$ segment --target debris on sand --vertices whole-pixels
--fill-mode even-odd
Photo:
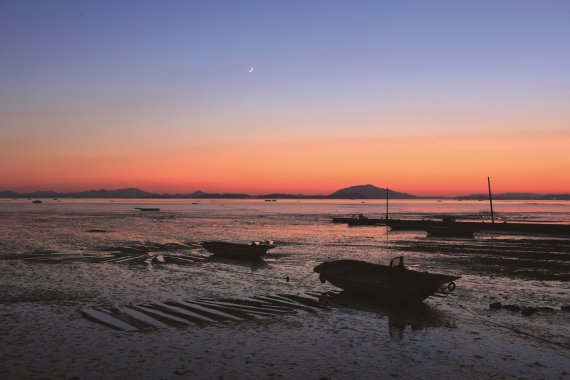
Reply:
[[[520,312],[524,316],[529,316],[538,313],[538,312],[543,313],[553,313],[557,310],[551,307],[541,306],[542,307],[525,306],[511,305],[513,304],[504,305],[500,302],[495,302],[490,304],[489,305],[489,309],[495,310],[504,309],[514,312]],[[570,306],[562,306],[560,310],[566,311],[570,311]]]

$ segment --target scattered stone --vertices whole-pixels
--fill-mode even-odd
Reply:
[[[399,377],[399,374],[395,373],[390,373],[390,376],[395,378]]]
[[[478,359],[482,359],[485,357],[476,354],[472,356],[475,358]]]
[[[538,308],[540,312],[551,313],[553,313],[555,310],[553,308],[549,307],[540,307]]]
[[[158,263],[159,264],[165,263],[166,261],[163,255],[155,255],[157,256],[153,256],[151,260],[151,263],[156,264]]]
[[[570,311],[570,305],[563,305],[565,306],[561,306],[561,310],[564,311]]]
[[[516,305],[504,305],[503,308],[508,310],[511,311],[517,312],[522,310],[522,308],[520,306]]]
[[[529,316],[535,314],[537,311],[538,313],[538,308],[532,307],[525,307],[521,312],[521,314],[525,316]]]
[[[489,306],[490,309],[500,309],[502,307],[502,303],[500,302],[494,302],[493,304],[492,302]]]

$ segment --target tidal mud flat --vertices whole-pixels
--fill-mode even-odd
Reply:
[[[123,210],[75,210],[57,214],[3,212],[0,216],[2,232],[0,271],[1,342],[0,369],[3,378],[263,378],[458,378],[570,378],[570,312],[562,309],[569,304],[568,241],[561,239],[502,236],[479,236],[474,239],[432,239],[418,233],[389,233],[384,227],[352,228],[330,224],[327,213],[299,209],[297,204],[290,205],[290,212],[277,212],[268,206],[237,205],[230,203],[199,215],[178,210],[160,215],[146,216]],[[312,268],[324,260],[351,258],[382,263],[403,253],[410,268],[462,276],[454,293],[446,297],[432,297],[416,308],[381,305],[341,296],[332,285],[320,283]],[[86,318],[80,310],[89,309],[107,310],[113,315],[117,310],[149,308],[184,318],[168,309],[197,303],[217,310],[240,318],[212,318],[213,322],[165,323],[161,326],[136,325],[138,331],[122,331]],[[277,246],[262,262],[248,263],[214,259],[199,247],[199,241],[224,238],[230,241],[256,240],[260,238],[273,238]],[[234,305],[252,305],[255,300],[274,305],[258,311]],[[167,258],[165,265],[149,264],[147,258],[159,254]],[[537,308],[530,316],[520,313],[526,307]]]

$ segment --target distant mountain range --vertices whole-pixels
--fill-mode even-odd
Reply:
[[[135,188],[130,188],[111,190],[105,189],[66,193],[60,193],[52,191],[39,191],[28,193],[18,193],[11,191],[0,191],[0,198],[148,198],[174,198],[182,199],[186,198],[199,199],[205,198],[216,199],[385,199],[387,189],[368,184],[348,187],[339,190],[329,195],[283,194],[279,193],[271,194],[253,195],[234,193],[207,193],[199,190],[189,194],[169,194],[151,193]],[[504,193],[493,195],[493,198],[499,200],[570,200],[570,194],[545,194],[523,193]],[[406,193],[388,190],[389,199],[454,199],[471,200],[488,199],[488,194],[476,194],[453,197],[425,196],[416,196]]]

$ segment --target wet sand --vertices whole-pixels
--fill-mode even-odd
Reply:
[[[528,237],[478,237],[474,239],[430,239],[419,233],[387,233],[383,227],[351,229],[315,219],[314,214],[285,218],[268,214],[243,218],[214,218],[209,220],[178,217],[164,220],[130,215],[100,216],[94,228],[92,216],[79,215],[56,220],[48,218],[4,217],[3,231],[21,231],[20,236],[3,240],[3,253],[14,247],[20,250],[17,254],[4,254],[0,260],[0,319],[0,375],[4,378],[64,378],[103,379],[112,378],[297,379],[460,378],[570,378],[570,312],[560,309],[569,303],[567,241]],[[382,263],[403,252],[409,268],[461,275],[454,293],[444,298],[430,298],[421,307],[411,308],[377,305],[334,295],[336,289],[327,283],[322,285],[311,268],[319,262],[339,258],[355,258]],[[278,294],[319,295],[326,308],[315,310],[299,308],[290,313],[240,320],[193,324],[131,332],[119,331],[82,317],[81,308],[111,308],[200,299],[241,299]],[[247,263],[210,259],[209,254],[191,244],[216,237],[221,228],[231,238],[245,240],[258,236],[275,238],[277,246],[262,263]],[[489,305],[496,302],[506,305],[543,307],[528,317],[513,308],[489,309]],[[149,254],[164,254],[168,264],[150,266],[144,259]],[[116,262],[130,255],[140,255],[142,259]],[[168,254],[188,260],[168,263]],[[110,232],[87,232],[96,227]],[[138,235],[153,238],[144,241]],[[535,257],[542,251],[550,253]]]
[[[445,298],[429,299],[422,310],[373,305],[360,301],[330,301],[330,309],[247,321],[218,323],[210,325],[160,329],[132,333],[117,331],[84,319],[78,311],[83,307],[98,305],[108,306],[192,298],[192,288],[201,282],[210,282],[206,275],[181,269],[175,264],[153,269],[107,264],[52,264],[12,261],[3,263],[3,271],[18,277],[18,284],[2,285],[2,371],[10,378],[168,378],[179,376],[190,378],[371,378],[455,378],[459,376],[471,378],[567,378],[569,371],[569,349],[559,345],[568,345],[570,313],[559,309],[567,299],[567,288],[558,288],[556,283],[535,282],[522,291],[513,292],[516,282],[500,277],[464,276],[455,294]],[[250,279],[252,290],[248,295],[271,295],[278,291],[293,293],[297,290],[294,284],[254,277]],[[489,310],[488,305],[496,299],[508,304],[539,304],[552,307],[553,311],[541,311],[529,318],[508,310]],[[234,273],[224,275],[228,285],[218,296],[245,295],[231,290]],[[333,289],[329,284],[321,285],[315,277],[309,287],[324,293]],[[179,283],[191,275],[192,286]],[[512,330],[523,331],[541,339],[523,335]],[[462,290],[468,282],[470,291]],[[549,288],[548,297],[541,293]],[[490,325],[487,321],[508,327]]]

